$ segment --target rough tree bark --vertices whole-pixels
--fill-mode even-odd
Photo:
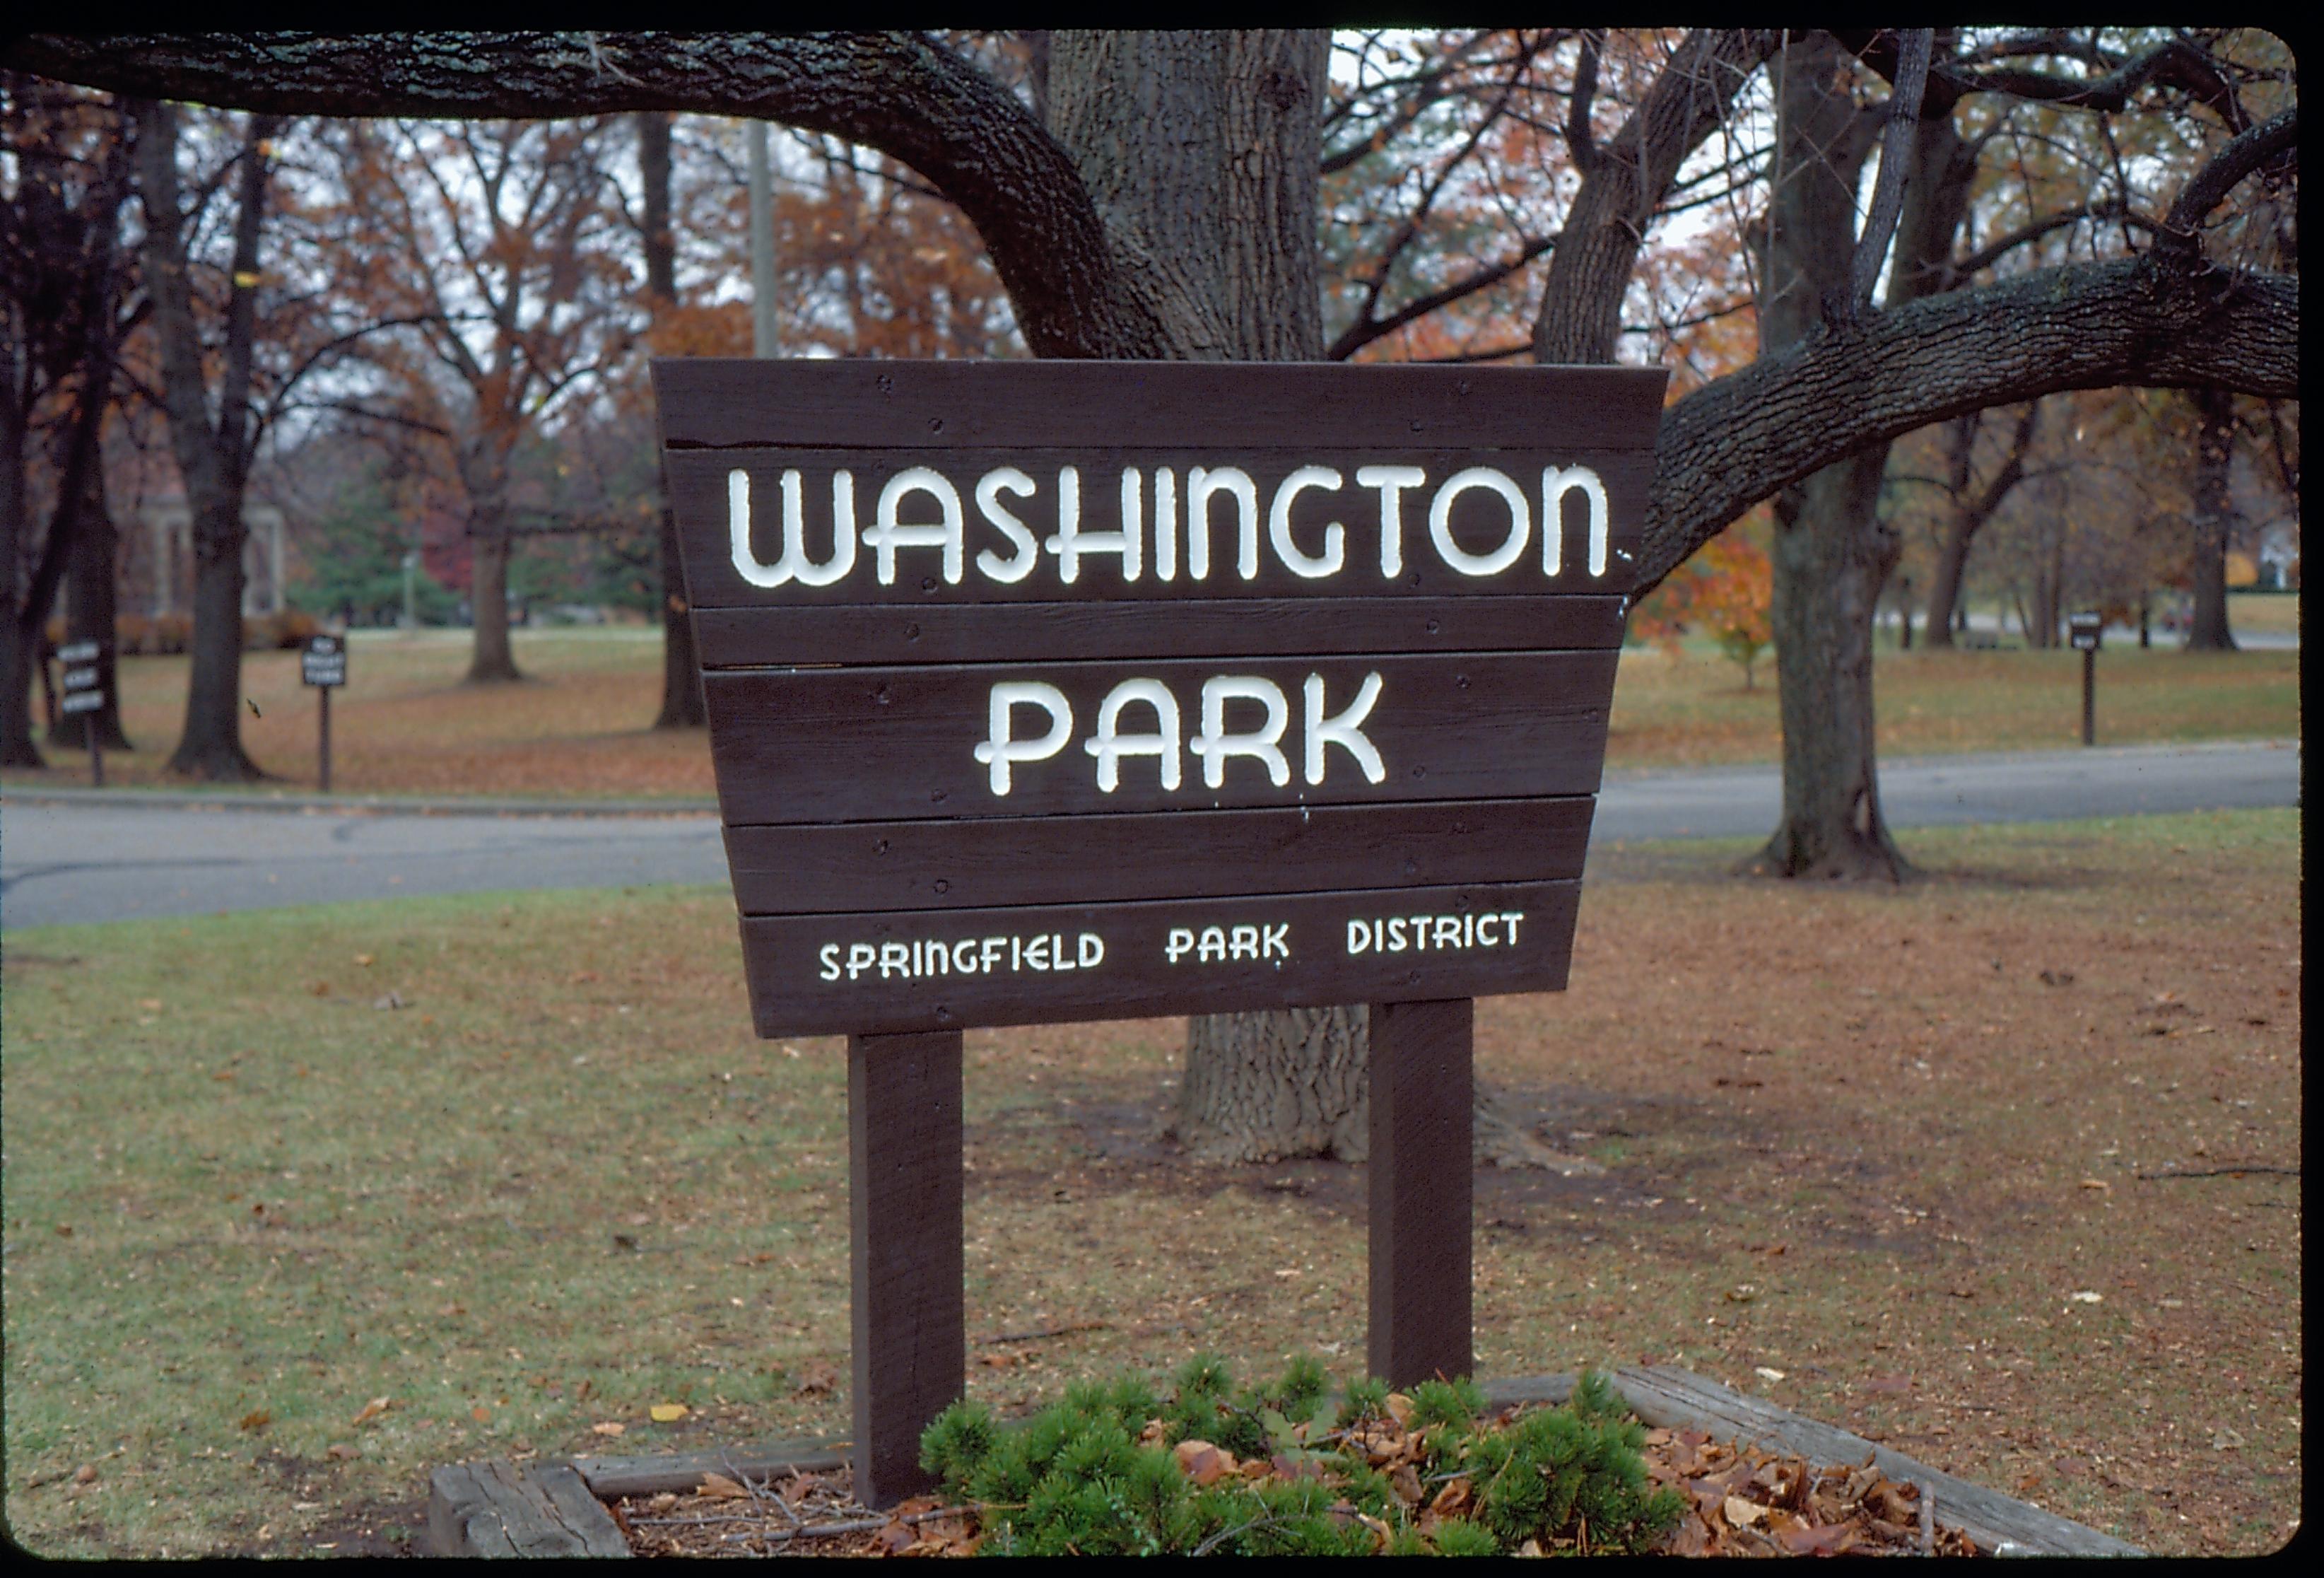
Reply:
[[[260,425],[251,401],[256,285],[268,174],[266,148],[281,125],[279,116],[253,115],[241,150],[230,289],[214,408],[189,283],[177,168],[178,128],[173,109],[150,98],[132,106],[138,131],[137,162],[147,228],[144,258],[153,327],[161,361],[163,404],[176,458],[193,520],[194,578],[192,656],[184,733],[168,765],[173,772],[211,780],[252,780],[264,776],[244,750],[240,736],[244,527],[242,499]]]
[[[2038,427],[2040,402],[2029,401],[2021,411],[2001,467],[1983,489],[1970,492],[1974,441],[1979,423],[1978,412],[1953,419],[1949,435],[1949,516],[1929,595],[1925,637],[1928,647],[1950,650],[1955,645],[1953,625],[1969,551],[1977,534],[2024,475],[2024,462]]]
[[[653,725],[658,730],[705,727],[706,715],[674,518],[665,497],[659,512],[659,537],[664,661],[661,704]],[[657,316],[676,305],[675,248],[670,217],[671,117],[668,112],[644,111],[636,115],[641,180],[642,243],[650,310]]]
[[[2236,514],[2228,484],[2236,426],[2232,396],[2226,391],[2205,389],[2194,392],[2193,401],[2198,420],[2193,494],[2192,604],[2184,650],[2223,651],[2237,650],[2228,623],[2226,588],[2226,558]]]

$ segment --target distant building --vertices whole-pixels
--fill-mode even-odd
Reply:
[[[147,533],[147,552],[138,556],[133,585],[124,587],[124,601],[143,595],[148,614],[158,616],[190,611],[194,567],[189,506],[181,494],[151,501],[140,505],[136,512]],[[243,513],[245,529],[244,614],[280,614],[285,607],[287,572],[283,512],[274,505],[246,501]]]

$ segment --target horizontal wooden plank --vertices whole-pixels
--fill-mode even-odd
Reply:
[[[1614,649],[1622,641],[1626,604],[1617,596],[1546,596],[1219,600],[1167,604],[1074,603],[896,607],[697,608],[693,614],[697,648],[704,669],[826,664],[969,663],[1025,660],[1068,655],[1077,659],[1133,659],[1195,651],[1223,656]]]
[[[1703,1430],[1718,1440],[1754,1442],[1807,1458],[1819,1466],[1862,1464],[1868,1459],[1892,1481],[1915,1483],[1931,1498],[1934,1519],[1960,1528],[1987,1553],[2040,1555],[2121,1556],[2144,1554],[2119,1538],[1938,1470],[1848,1431],[1796,1415],[1674,1365],[1618,1369],[1611,1379],[1640,1419],[1654,1426]]]
[[[829,914],[1123,901],[1569,879],[1582,875],[1594,799],[1572,798],[1090,816],[729,827],[725,841],[738,909],[744,915]]]
[[[689,600],[699,607],[1065,601],[1627,593],[1642,534],[1654,462],[1648,450],[1529,450],[1488,453],[1422,448],[1259,450],[1242,446],[1213,449],[742,450],[667,453],[664,475],[677,521]],[[891,479],[916,468],[940,477],[958,503],[959,542],[882,541],[880,500]],[[1593,561],[1591,495],[1580,484],[1557,493],[1557,574],[1549,574],[1545,471],[1587,467],[1604,494],[1606,545]],[[1240,468],[1251,483],[1250,513],[1227,493],[1206,497],[1207,531],[1195,531],[1190,469]],[[934,494],[914,487],[888,507],[904,529],[942,522],[951,512]],[[1393,511],[1360,477],[1370,465],[1406,466],[1427,480],[1397,492]],[[1012,467],[1031,491],[992,495],[997,521],[978,500],[980,478]],[[1076,532],[1070,577],[1059,534],[1070,467]],[[1339,485],[1285,485],[1311,465],[1340,478]],[[823,585],[789,574],[778,585],[754,584],[783,572],[794,554]],[[1455,477],[1482,464],[1501,480],[1454,485]],[[743,519],[748,558],[739,558],[733,523]],[[1277,498],[1283,498],[1285,541],[1273,530]],[[1439,489],[1443,491],[1443,543],[1434,521]],[[1134,548],[1104,545],[1133,526]],[[1125,471],[1136,474],[1136,494],[1125,503]],[[1169,470],[1167,508],[1157,468]]]
[[[762,1483],[798,1473],[824,1473],[846,1465],[852,1442],[822,1437],[805,1437],[647,1455],[606,1456],[586,1453],[567,1460],[595,1496],[603,1500],[696,1491],[707,1475],[716,1473],[739,1481],[744,1478]]]
[[[1564,988],[1580,883],[1571,881],[880,915],[743,918],[740,928],[755,1027],[761,1037],[945,1029],[1382,1001],[1418,1001]]]
[[[705,675],[715,777],[728,826],[1583,795],[1598,790],[1617,652],[1591,652],[995,665],[727,671]],[[1269,763],[1242,755],[1222,760],[1221,786],[1210,787],[1194,745],[1204,726],[1204,687],[1219,676],[1268,682],[1285,697],[1286,719],[1279,745],[1288,781],[1277,785]],[[1120,756],[1110,793],[1090,747],[1109,693],[1131,679],[1158,683],[1174,701],[1180,723],[1174,789],[1167,789],[1161,757]],[[1052,686],[1071,713],[1065,737],[1047,760],[1014,761],[1004,794],[995,791],[996,763],[975,754],[990,739],[995,685],[1003,683]],[[1379,781],[1355,751],[1306,727],[1305,696],[1311,676],[1319,682],[1323,719],[1343,717],[1376,689],[1358,729],[1378,761]],[[1049,734],[1051,713],[1021,701],[1009,709],[1010,728],[1025,743]],[[1116,717],[1120,733],[1159,735],[1158,705],[1132,701]],[[1226,731],[1256,731],[1265,722],[1265,703],[1235,699],[1221,715]],[[1321,739],[1322,782],[1306,781],[1310,733]]]
[[[789,444],[949,447],[1015,444],[1238,443],[1259,445],[1434,443],[1468,448],[1526,448],[1545,441],[1611,448],[1650,445],[1659,422],[1666,372],[1660,369],[1031,361],[779,360],[691,358],[654,360],[651,370],[664,443],[674,448]]]

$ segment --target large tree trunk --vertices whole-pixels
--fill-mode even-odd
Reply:
[[[2226,588],[2226,558],[2234,520],[2229,478],[2236,427],[2232,396],[2223,391],[2203,390],[2194,395],[2198,421],[2195,468],[2191,614],[2185,646],[2188,651],[2236,651],[2236,647],[2228,623]]]
[[[97,641],[105,705],[97,712],[60,719],[51,737],[55,743],[77,748],[85,745],[92,721],[104,750],[121,752],[134,749],[120,723],[118,682],[115,563],[119,535],[107,508],[102,464],[89,466],[76,521],[67,579],[68,640]]]
[[[653,725],[657,730],[703,727],[706,723],[706,707],[673,513],[665,503],[659,513],[659,538],[664,662],[661,704]],[[647,111],[636,115],[641,193],[641,229],[649,309],[657,317],[676,305],[675,249],[670,214],[672,116],[667,112]]]
[[[506,519],[496,508],[487,506],[472,517],[472,568],[470,591],[474,631],[472,661],[465,681],[470,684],[515,683],[523,678],[514,665],[507,602],[511,540]]]
[[[1899,544],[1877,511],[1889,445],[1869,446],[1776,495],[1771,613],[1783,736],[1783,812],[1776,832],[1744,869],[1778,877],[1900,877],[1906,869],[1880,815],[1875,758],[1872,645],[1878,598]],[[1794,38],[1776,65],[1783,169],[1772,215],[1761,317],[1763,346],[1771,351],[1803,340],[1834,317],[1849,318],[1849,281],[1857,247],[1852,198],[1876,124],[1856,106],[1846,85],[1847,54],[1826,34]],[[1909,225],[1902,240],[1908,260],[1914,237]]]
[[[1895,881],[1910,869],[1890,838],[1879,805],[1875,754],[1872,634],[1879,591],[1896,555],[1896,536],[1878,520],[1877,509],[1887,447],[1884,444],[1823,470],[1777,496],[1771,610],[1783,741],[1783,814],[1775,834],[1746,869],[1781,877],[1878,877]]]
[[[183,736],[169,761],[171,771],[202,780],[229,781],[254,780],[265,776],[242,748],[239,733],[242,691],[244,568],[244,529],[237,494],[231,501],[217,501],[196,515],[193,535],[194,562],[192,659]]]
[[[39,615],[21,585],[21,559],[29,533],[25,447],[30,438],[23,398],[24,383],[18,368],[11,365],[0,371],[0,618],[5,621],[0,627],[0,766],[38,768],[46,766],[32,735],[31,689],[37,656]]]
[[[147,219],[146,281],[162,374],[162,398],[174,454],[193,519],[195,581],[191,669],[183,734],[169,762],[171,771],[204,780],[250,780],[264,776],[243,749],[240,735],[244,485],[259,429],[250,401],[260,245],[268,176],[266,153],[280,117],[254,115],[244,130],[230,285],[215,414],[189,281],[176,160],[178,134],[175,115],[167,106],[148,100],[134,106],[141,194]]]

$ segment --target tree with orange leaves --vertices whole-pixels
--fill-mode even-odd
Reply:
[[[1772,643],[1772,569],[1767,554],[1755,538],[1766,525],[1763,507],[1719,535],[1674,572],[1631,614],[1628,628],[1631,636],[1656,641],[1675,653],[1681,637],[1692,630],[1716,639],[1724,655],[1742,668],[1745,690],[1755,689],[1755,664]]]

